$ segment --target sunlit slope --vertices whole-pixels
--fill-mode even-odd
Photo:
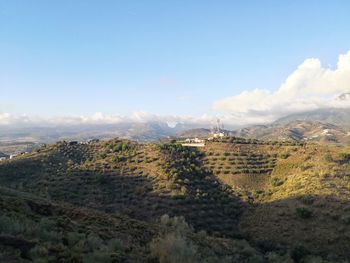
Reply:
[[[246,211],[241,219],[241,229],[245,236],[262,246],[270,243],[275,250],[278,246],[292,246],[299,245],[310,252],[325,255],[341,255],[349,259],[350,225],[350,175],[349,148],[314,145],[307,146],[289,151],[285,157],[277,161],[273,171],[266,181],[263,189],[251,190],[249,199],[253,205]]]
[[[241,199],[249,204],[240,220],[241,231],[243,235],[263,249],[275,249],[299,246],[309,252],[325,255],[341,255],[346,258],[350,257],[348,246],[350,238],[350,148],[310,143],[304,144],[265,143],[261,142],[249,143],[248,140],[219,140],[208,144],[200,150],[204,153],[203,164],[218,180],[231,186],[240,195]]]

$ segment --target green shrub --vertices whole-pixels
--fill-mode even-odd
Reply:
[[[280,153],[279,156],[279,158],[284,159],[286,159],[290,156],[289,153]]]
[[[267,262],[270,263],[294,263],[294,262],[288,254],[282,255],[278,254],[274,252],[270,252],[266,254]]]
[[[309,253],[309,251],[304,247],[300,245],[297,245],[299,246],[294,247],[291,253],[291,257],[294,261],[298,263],[302,261],[303,258],[306,257]]]
[[[85,238],[85,235],[81,233],[73,232],[69,232],[67,235],[68,246],[69,245],[71,247],[75,245],[81,240]]]
[[[48,256],[48,252],[47,248],[43,246],[38,245],[31,249],[29,253],[31,258],[34,262],[48,262],[44,260]]]
[[[275,188],[276,187],[283,185],[284,181],[278,178],[273,178],[272,180],[272,184]]]
[[[161,215],[160,222],[161,224],[173,230],[178,233],[183,234],[187,233],[191,231],[191,229],[190,227],[182,216],[178,217],[170,217],[166,214],[162,216]]]
[[[349,162],[350,160],[350,153],[339,153],[339,157],[341,161],[345,162]]]
[[[160,220],[160,223],[165,226],[166,226],[169,232],[165,233],[164,235],[153,240],[150,245],[151,253],[153,257],[157,258],[160,263],[179,263],[177,262],[186,263],[199,262],[197,248],[191,241],[187,239],[186,235],[192,230],[185,221],[183,217],[177,217],[171,218],[167,215],[163,215]]]
[[[86,243],[92,251],[93,250],[99,248],[103,245],[103,241],[102,240],[98,235],[92,233],[90,234],[89,234],[87,238]]]
[[[174,183],[172,181],[168,181],[166,184],[166,189],[170,190],[174,188]]]
[[[13,218],[11,218],[5,215],[1,215],[3,216],[0,216],[0,233],[11,234],[15,234],[22,233],[24,230],[23,226],[16,220],[13,220]]]
[[[326,153],[328,154],[325,154],[324,159],[325,161],[329,162],[333,162],[333,158],[331,154],[330,153]]]
[[[191,242],[185,239],[184,237],[174,233],[169,233],[164,236],[151,242],[150,247],[152,256],[158,259],[160,263],[191,263],[198,262],[197,251],[197,247]]]
[[[302,207],[300,208],[296,208],[296,212],[297,216],[298,216],[303,219],[307,219],[312,217],[313,213],[312,211],[306,208]]]
[[[182,186],[180,191],[181,191],[182,194],[185,195],[189,192],[188,191],[186,187],[184,186]]]
[[[107,156],[108,155],[104,152],[100,154],[100,158],[103,159],[105,159]]]

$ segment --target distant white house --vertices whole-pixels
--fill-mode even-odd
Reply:
[[[220,119],[217,119],[217,121],[216,126],[212,127],[210,137],[209,135],[208,140],[213,140],[215,138],[222,138],[226,136],[225,132],[223,128],[223,124],[220,121]]]
[[[12,159],[18,155],[16,154],[12,154],[11,156],[10,154],[10,159]]]
[[[184,141],[187,143],[204,143],[204,140],[202,139],[200,139],[196,137],[197,138],[188,138]]]
[[[226,134],[222,132],[217,132],[219,133],[212,133],[210,137],[208,137],[209,142],[210,141],[216,138],[222,138],[226,136]]]
[[[213,136],[213,138],[221,138],[225,136],[226,135],[222,132],[217,132],[219,133],[214,133]]]
[[[205,145],[205,143],[203,139],[195,138],[187,138],[184,143],[182,143],[183,146],[194,147],[204,147]]]

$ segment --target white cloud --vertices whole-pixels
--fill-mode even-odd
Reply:
[[[25,115],[26,114],[20,115],[13,115],[9,113],[1,113],[0,111],[0,125],[7,125],[20,124],[18,123],[25,124],[31,122],[29,116]]]
[[[137,111],[127,116],[121,115],[109,115],[98,112],[90,116],[61,116],[48,118],[44,118],[35,116],[22,115],[18,115],[7,113],[0,113],[0,126],[17,127],[31,126],[40,127],[68,126],[81,125],[105,125],[110,124],[133,123],[139,123],[156,122],[167,123],[169,127],[174,127],[177,123],[183,124],[207,127],[215,123],[217,117],[210,115],[204,115],[199,117],[185,116],[178,116],[170,115],[166,116],[162,115],[148,113],[143,111]]]
[[[242,123],[261,123],[273,121],[275,119],[292,113],[328,107],[350,107],[350,100],[341,100],[337,98],[339,94],[350,92],[350,52],[340,55],[338,59],[337,67],[334,69],[322,67],[320,60],[315,58],[306,59],[286,80],[277,91],[272,92],[267,90],[257,89],[250,91],[245,91],[236,96],[228,97],[214,103],[214,110],[223,111],[232,115],[232,120]]]
[[[109,115],[98,112],[90,116],[63,116],[48,118],[44,118],[36,116],[20,115],[0,112],[0,125],[13,126],[45,126],[78,125],[112,124],[136,122],[151,122],[156,121],[166,123],[171,127],[179,123],[196,126],[208,127],[214,124],[218,116],[224,124],[230,128],[246,124],[251,124],[271,122],[278,118],[292,113],[328,107],[350,107],[350,95],[339,97],[340,94],[346,93],[350,92],[350,52],[339,56],[337,65],[335,69],[328,68],[323,67],[319,59],[314,58],[306,59],[286,80],[276,91],[272,91],[260,89],[242,92],[241,94],[223,99],[214,103],[214,109],[221,112],[218,114],[211,113],[205,114],[199,117],[187,116],[167,116],[138,111],[126,116],[124,115],[113,114]]]

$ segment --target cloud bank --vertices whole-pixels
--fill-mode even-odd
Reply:
[[[169,127],[173,127],[177,124],[182,124],[207,127],[215,123],[217,117],[210,115],[203,115],[199,117],[185,116],[166,116],[139,111],[127,116],[121,115],[108,115],[98,112],[90,116],[63,116],[48,118],[44,118],[25,115],[16,115],[8,113],[0,113],[0,126],[23,127],[48,127],[63,126],[86,125],[107,125],[131,123],[146,123],[153,122],[166,123]]]
[[[268,90],[258,89],[250,91],[245,91],[236,96],[228,97],[214,103],[214,110],[221,111],[231,115],[233,120],[243,124],[256,123],[264,123],[273,121],[280,117],[299,112],[314,110],[327,107],[344,108],[350,107],[350,101],[349,96],[343,96],[339,97],[340,94],[345,94],[350,92],[350,51],[345,54],[339,55],[337,65],[335,69],[327,68],[323,67],[320,60],[316,58],[310,58],[305,60],[286,80],[276,91],[272,92]]]
[[[214,103],[213,107],[214,111],[199,117],[187,116],[166,116],[139,111],[127,116],[119,115],[107,115],[99,112],[89,116],[66,116],[46,118],[25,115],[16,115],[8,113],[0,113],[0,126],[14,126],[18,127],[29,126],[61,126],[84,125],[96,125],[117,124],[135,122],[139,123],[154,122],[168,123],[170,127],[180,124],[190,125],[200,127],[209,127],[215,124],[217,118],[219,117],[225,125],[229,128],[250,124],[268,123],[289,114],[331,107],[338,108],[350,108],[350,51],[345,54],[339,55],[337,65],[334,69],[323,67],[320,60],[316,58],[310,58],[305,60],[285,81],[277,90],[273,91],[261,89],[257,89],[249,91],[245,91],[238,95],[222,99]]]

